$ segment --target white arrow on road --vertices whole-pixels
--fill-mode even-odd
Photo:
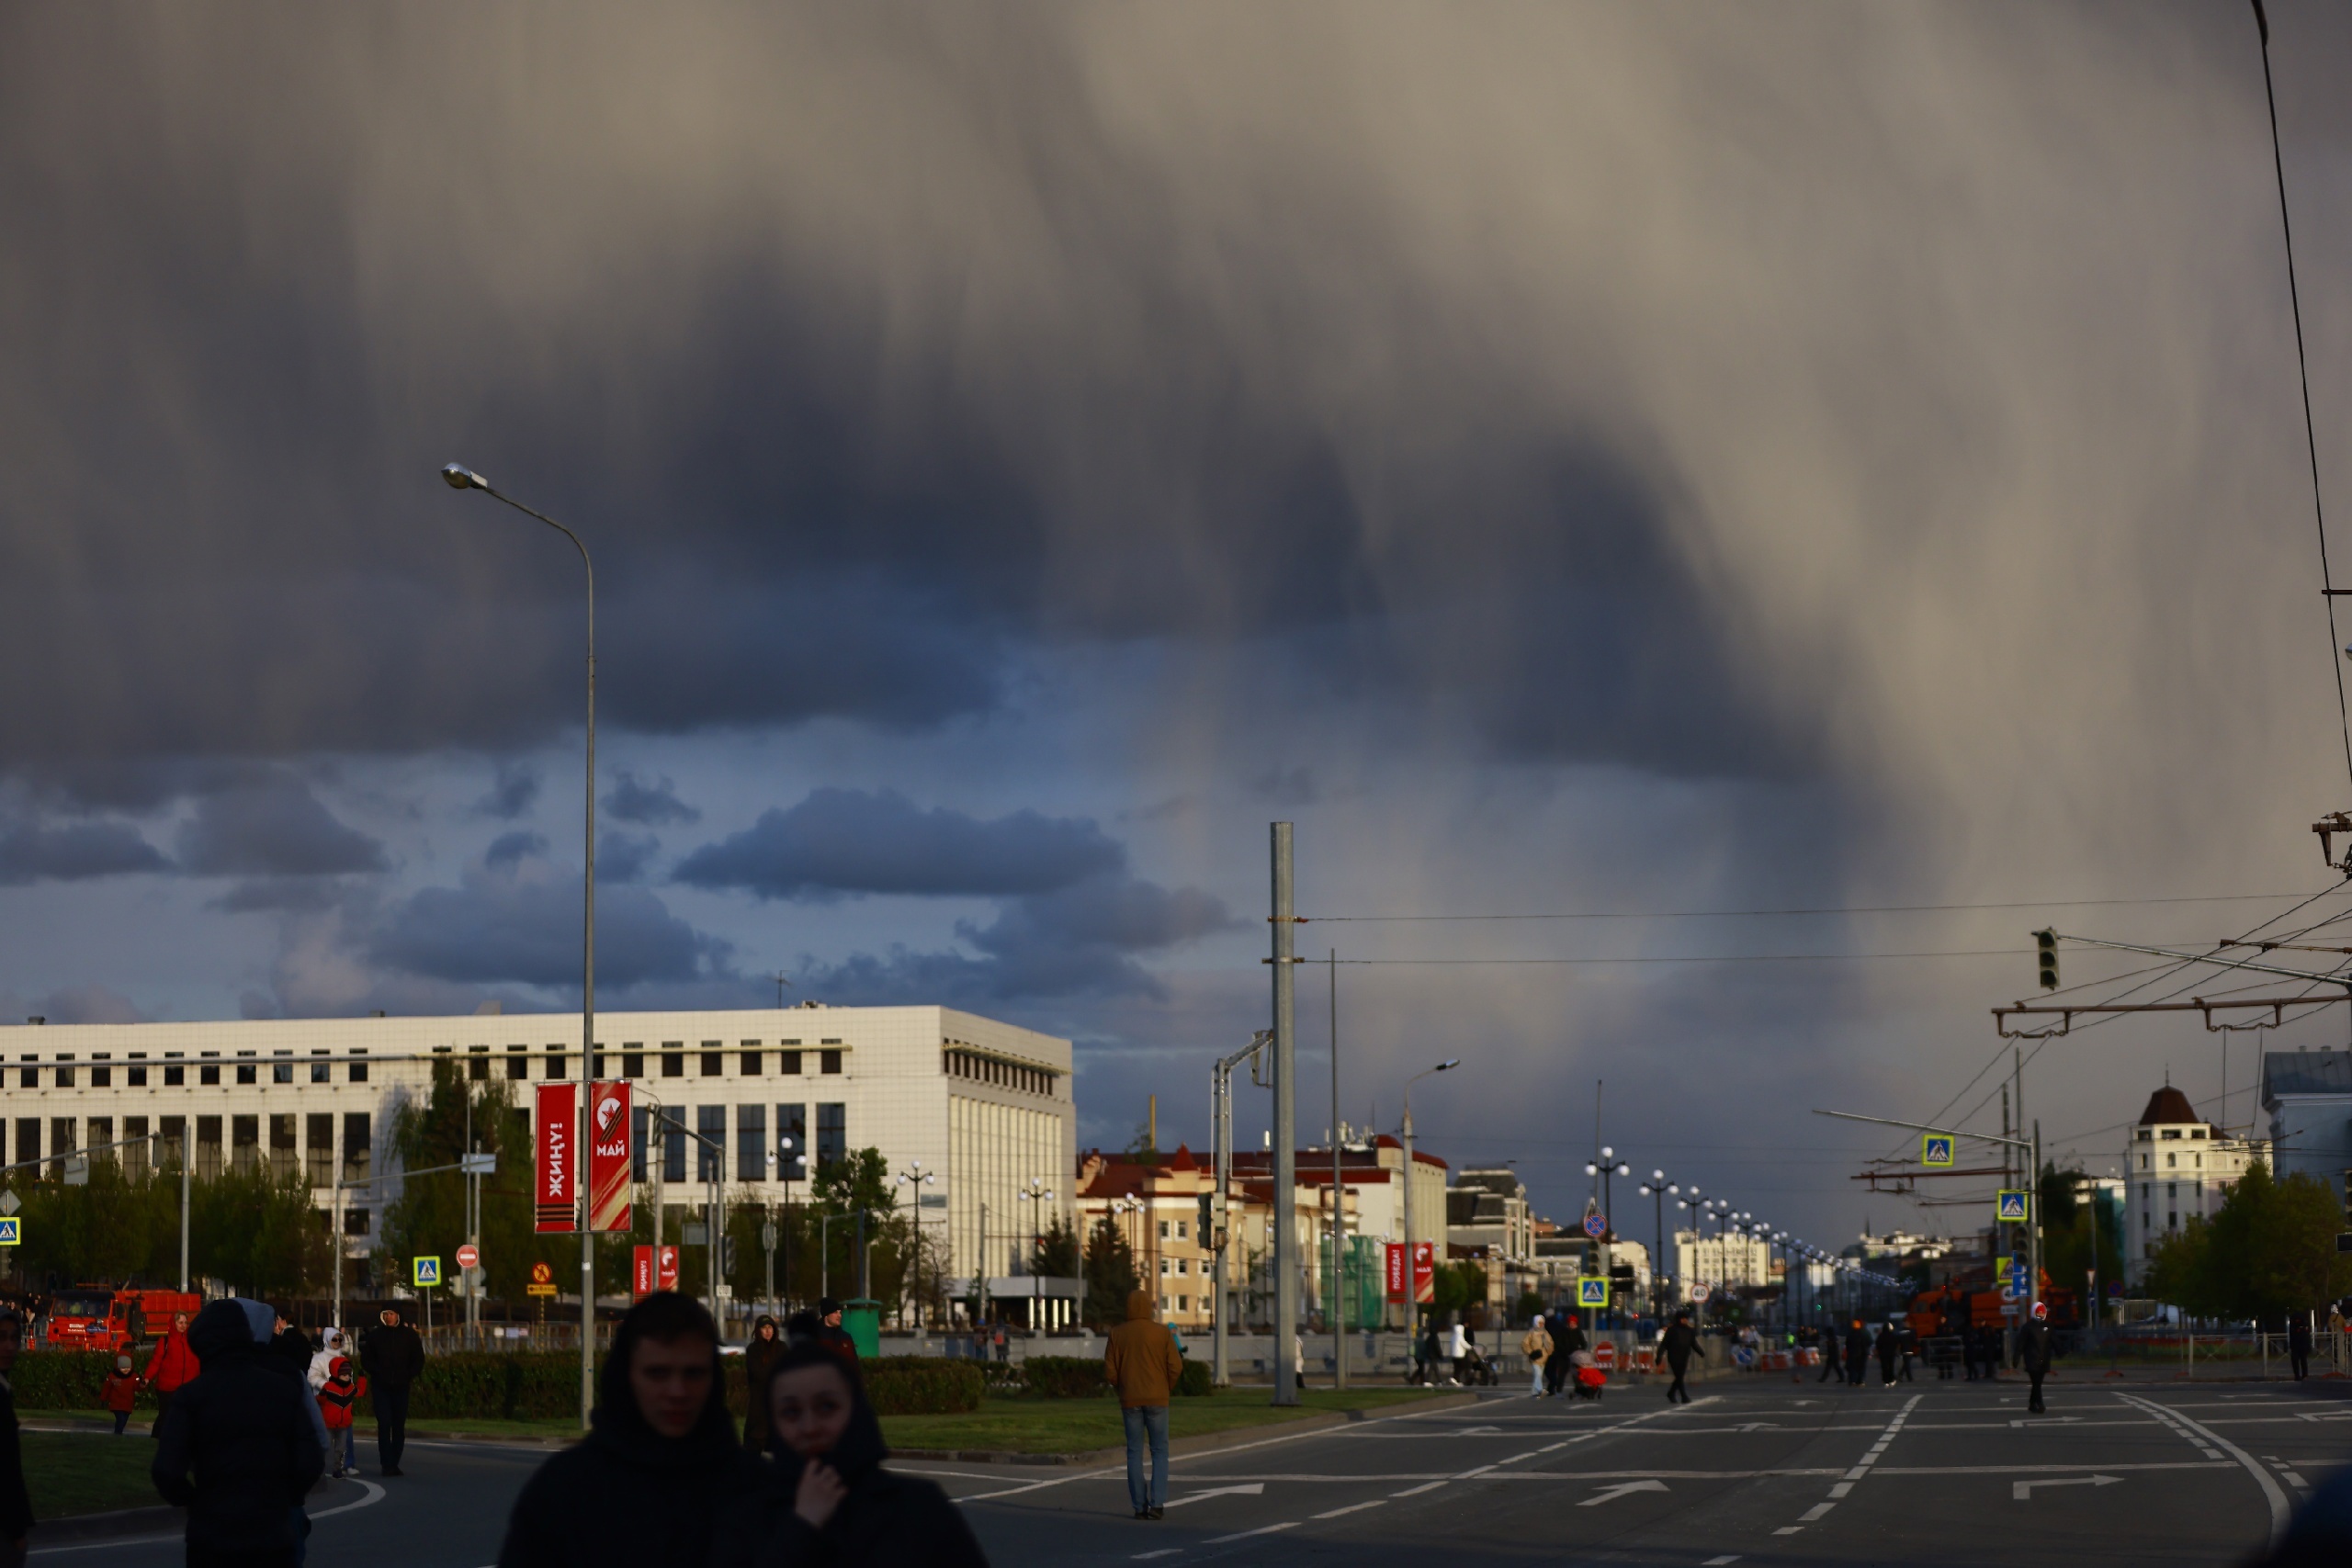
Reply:
[[[1264,1483],[1260,1482],[1205,1490],[1170,1501],[1165,1506],[1170,1508],[1182,1506],[1190,1503],[1217,1496],[1238,1495],[1259,1495],[1263,1494]]]
[[[2100,1487],[2119,1482],[2123,1478],[2101,1474],[2095,1474],[2091,1476],[2027,1481],[2021,1480],[2013,1483],[2013,1500],[2029,1501],[2032,1490],[2037,1487],[2087,1485]]]
[[[1656,1479],[1646,1479],[1618,1483],[1606,1487],[1593,1496],[1579,1502],[1578,1506],[1594,1506],[1630,1494],[1647,1492],[1665,1492],[1668,1490],[1665,1483]]]

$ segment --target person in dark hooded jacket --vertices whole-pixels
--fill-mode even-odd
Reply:
[[[323,1468],[323,1427],[301,1370],[271,1348],[275,1314],[266,1303],[231,1297],[208,1303],[187,1329],[188,1347],[201,1362],[201,1372],[176,1392],[162,1423],[151,1474],[164,1501],[189,1509],[185,1540],[189,1568],[211,1564],[278,1565],[297,1563],[308,1522],[300,1505]]]
[[[1849,1391],[1863,1385],[1872,1344],[1871,1337],[1860,1319],[1855,1319],[1851,1324],[1845,1340],[1845,1355],[1847,1366],[1847,1381]]]
[[[726,1404],[717,1331],[707,1313],[691,1299],[665,1291],[641,1300],[622,1317],[603,1372],[590,1437],[546,1461],[525,1484],[515,1501],[498,1561],[501,1568],[640,1568],[651,1563],[699,1564],[708,1553],[713,1519],[760,1485],[764,1466],[741,1446]]]
[[[987,1568],[987,1559],[956,1505],[935,1483],[883,1469],[888,1454],[876,1416],[864,1392],[858,1368],[818,1343],[796,1343],[776,1357],[765,1382],[752,1389],[753,1402],[767,1406],[772,1459],[766,1483],[757,1494],[735,1505],[719,1524],[709,1563],[718,1568]]]
[[[764,1387],[768,1373],[786,1347],[775,1318],[763,1314],[756,1319],[750,1340],[744,1351],[748,1404],[743,1427],[744,1447],[756,1453],[766,1450],[768,1436],[767,1413],[758,1393]]]

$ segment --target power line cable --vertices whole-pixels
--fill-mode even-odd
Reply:
[[[1365,915],[1325,915],[1300,917],[1310,923],[1419,923],[1758,918],[2000,910],[2244,902],[2301,897],[2300,894],[2288,892],[2254,895],[2198,896],[1870,906],[1837,906],[1739,909],[1466,913]]]

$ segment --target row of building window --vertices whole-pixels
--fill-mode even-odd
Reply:
[[[312,1186],[330,1186],[335,1179],[335,1112],[194,1116],[193,1171],[199,1177],[215,1177],[226,1169],[248,1172],[266,1168],[281,1178],[300,1172]],[[44,1119],[31,1116],[0,1122],[0,1164],[28,1165],[47,1159],[50,1177],[62,1175],[63,1158],[79,1153],[118,1160],[135,1177],[152,1167],[177,1168],[186,1150],[190,1117],[124,1116],[119,1124],[110,1116],[46,1118],[47,1147],[43,1148]],[[372,1130],[370,1112],[342,1113],[343,1180],[360,1180],[369,1175]]]
[[[950,1049],[944,1053],[945,1072],[948,1076],[1006,1087],[1045,1096],[1052,1096],[1056,1074],[967,1051]]]
[[[180,1052],[168,1052],[154,1062],[144,1053],[131,1053],[119,1063],[104,1052],[78,1064],[72,1054],[60,1054],[44,1066],[38,1054],[21,1055],[17,1070],[18,1089],[38,1089],[46,1069],[55,1089],[78,1088],[85,1072],[89,1088],[114,1088],[118,1071],[125,1087],[150,1088],[150,1071],[160,1073],[162,1087],[184,1087],[193,1066],[198,1086],[222,1086],[225,1069],[237,1086],[260,1086],[265,1066],[271,1084],[292,1085],[300,1067],[310,1084],[330,1084],[334,1060],[322,1051],[301,1060],[284,1051],[263,1060],[255,1052],[241,1052],[224,1061],[219,1052],[200,1052],[192,1062]],[[761,1077],[772,1055],[780,1076],[803,1076],[806,1056],[814,1054],[820,1075],[840,1075],[843,1070],[843,1049],[829,1046],[809,1053],[797,1049],[761,1050],[756,1041],[732,1053],[711,1042],[692,1054],[673,1043],[651,1054],[625,1044],[617,1055],[622,1078],[646,1078],[649,1055],[656,1062],[661,1078],[685,1077],[691,1055],[702,1077],[723,1077],[728,1055],[737,1055],[740,1077]],[[526,1081],[532,1048],[516,1044],[495,1059],[488,1047],[470,1047],[464,1058],[471,1081],[490,1081],[494,1060],[503,1060],[503,1077]],[[569,1077],[570,1055],[551,1049],[543,1055],[543,1077],[560,1081]],[[344,1059],[348,1083],[368,1082],[370,1064],[363,1052]],[[606,1078],[614,1055],[601,1051],[593,1055],[592,1077]],[[454,1055],[453,1048],[442,1047],[435,1055]]]
[[[807,1104],[775,1104],[772,1136],[767,1104],[737,1104],[733,1120],[734,1181],[807,1181],[826,1168],[845,1158],[849,1148],[845,1103],[817,1103],[814,1142],[810,1142]],[[632,1178],[640,1183],[653,1179],[652,1142],[660,1137],[660,1178],[665,1182],[685,1182],[692,1151],[693,1180],[720,1179],[729,1145],[728,1107],[707,1104],[665,1111],[658,1134],[652,1123],[657,1108],[639,1105],[632,1111]]]

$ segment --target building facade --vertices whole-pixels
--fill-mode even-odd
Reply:
[[[190,1154],[197,1175],[258,1166],[305,1177],[321,1211],[331,1210],[335,1182],[349,1182],[342,1201],[346,1256],[372,1253],[383,1207],[401,1194],[390,1138],[400,1109],[427,1096],[435,1062],[455,1063],[470,1084],[506,1083],[527,1111],[536,1085],[589,1076],[633,1083],[636,1179],[670,1185],[719,1179],[733,1203],[805,1196],[814,1170],[858,1147],[877,1147],[897,1173],[918,1160],[939,1179],[920,1190],[918,1218],[944,1228],[953,1279],[1002,1271],[1026,1245],[1017,1196],[1035,1178],[1067,1224],[1072,1212],[1065,1179],[1076,1153],[1069,1042],[940,1007],[801,1008],[778,1010],[599,1013],[599,1046],[583,1065],[574,1013],[20,1026],[0,1029],[0,1164],[39,1160],[48,1173],[71,1156],[123,1142],[111,1155],[135,1169]],[[771,1159],[785,1137],[808,1163],[797,1168]],[[658,1135],[656,1111],[694,1134]]]
[[[2167,1083],[2153,1094],[2138,1121],[2129,1130],[2125,1152],[2124,1255],[2128,1287],[2140,1285],[2158,1241],[2192,1221],[2211,1217],[2251,1163],[2270,1159],[2269,1140],[2233,1138],[2198,1116],[2184,1092]]]
[[[2352,1048],[2265,1053],[2261,1084],[2261,1107],[2267,1114],[2278,1175],[2304,1174],[2330,1184],[2340,1203],[2352,1203],[2346,1178],[2352,1178]]]

